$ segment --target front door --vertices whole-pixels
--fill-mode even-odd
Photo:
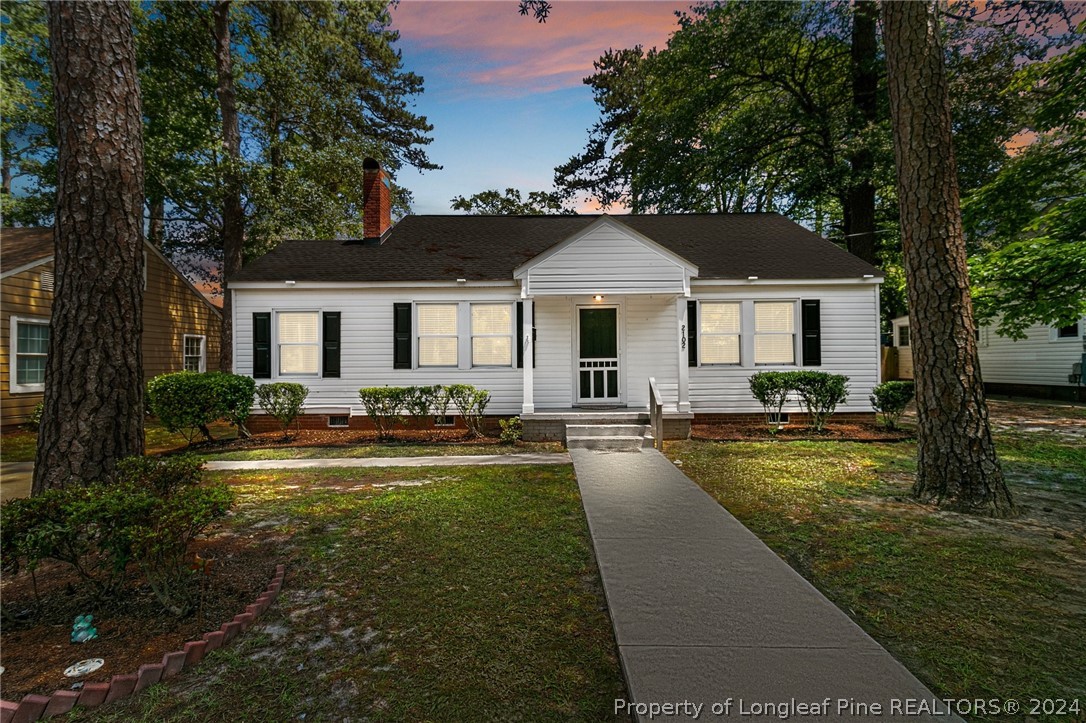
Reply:
[[[578,355],[577,398],[579,403],[614,404],[620,401],[619,370],[618,307],[594,307],[578,307]]]

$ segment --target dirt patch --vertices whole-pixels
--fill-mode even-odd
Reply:
[[[694,424],[691,429],[691,439],[718,441],[767,441],[776,439],[790,441],[808,440],[821,441],[889,442],[910,440],[915,437],[910,429],[889,430],[884,427],[872,424],[846,423],[835,424],[831,422],[820,433],[806,426],[786,426],[774,433],[764,424],[739,423],[725,424]]]
[[[135,576],[116,598],[95,602],[84,582],[67,566],[49,562],[39,567],[33,578],[27,573],[4,576],[1,635],[4,699],[18,700],[27,693],[50,695],[54,690],[70,688],[79,682],[107,682],[113,675],[134,673],[141,664],[160,662],[164,653],[181,649],[184,643],[218,627],[244,610],[267,584],[275,570],[277,549],[255,537],[242,537],[219,530],[193,544],[193,553],[215,560],[203,586],[198,611],[180,619],[166,614],[144,582]],[[70,633],[76,615],[92,613],[99,637],[85,643],[71,644]],[[104,658],[105,666],[83,678],[67,678],[62,671],[72,663],[89,658]]]

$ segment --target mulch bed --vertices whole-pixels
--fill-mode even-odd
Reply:
[[[192,550],[204,558],[216,558],[206,579],[200,609],[188,617],[176,618],[166,613],[145,584],[134,578],[118,598],[94,602],[89,588],[69,566],[45,562],[35,572],[41,608],[37,608],[30,574],[4,575],[2,590],[2,676],[3,698],[17,701],[31,692],[50,696],[54,690],[70,688],[76,682],[106,682],[115,674],[131,674],[142,664],[160,662],[164,653],[181,649],[185,642],[196,639],[234,618],[264,589],[276,568],[275,546],[255,543],[249,538],[222,535],[192,543]],[[69,642],[75,616],[92,613],[99,638],[78,645]],[[70,664],[89,658],[104,658],[105,666],[81,679],[68,678],[62,673]]]
[[[772,440],[795,441],[805,440],[818,441],[889,442],[913,440],[915,436],[912,430],[904,429],[889,430],[884,427],[872,424],[850,423],[834,423],[830,422],[820,433],[809,427],[796,425],[786,426],[773,434],[765,424],[696,424],[692,426],[691,439],[715,441],[765,441]]]
[[[177,452],[224,452],[240,450],[293,447],[346,447],[377,444],[394,447],[398,443],[408,446],[427,444],[469,447],[498,444],[500,439],[493,437],[473,437],[465,430],[460,428],[447,430],[433,429],[418,430],[400,429],[393,431],[393,440],[379,440],[376,431],[343,429],[314,429],[291,430],[287,439],[278,431],[254,433],[252,437],[199,442]]]

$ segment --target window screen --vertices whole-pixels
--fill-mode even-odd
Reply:
[[[507,304],[472,304],[471,309],[472,339],[472,366],[512,366],[512,306]]]
[[[459,307],[455,304],[423,304],[417,306],[418,326],[418,366],[458,366],[457,312]]]
[[[795,304],[791,302],[755,302],[755,340],[754,348],[755,364],[795,364],[795,344],[794,340],[795,324]]]
[[[701,302],[699,328],[701,364],[740,364],[740,354],[741,307],[739,303]]]
[[[282,375],[308,375],[317,374],[319,370],[319,357],[318,330],[319,316],[317,312],[279,312],[278,319],[279,372]]]

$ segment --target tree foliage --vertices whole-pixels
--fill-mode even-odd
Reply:
[[[495,189],[479,192],[469,197],[457,196],[450,200],[452,209],[480,215],[552,215],[556,214],[569,215],[577,213],[572,207],[566,204],[558,193],[538,191],[531,191],[525,199],[519,190],[514,188],[507,188],[504,194]]]
[[[1048,61],[1024,68],[1017,76],[1018,91],[1032,101],[1033,111],[1028,131],[1037,138],[1008,160],[992,180],[966,200],[962,212],[979,248],[972,258],[972,271],[978,318],[998,322],[998,333],[1020,339],[1031,324],[1070,325],[1086,315],[1086,128],[1086,45],[1081,45]]]
[[[733,0],[700,4],[680,16],[680,26],[663,49],[611,49],[595,62],[595,72],[584,81],[591,87],[600,112],[582,152],[555,169],[555,183],[565,198],[586,194],[605,206],[624,205],[636,212],[780,212],[874,261],[900,281],[900,242],[883,43],[874,46],[875,89],[860,93],[858,63],[866,52],[869,71],[873,53],[858,46],[857,19],[865,3],[831,2],[766,3]],[[965,197],[993,181],[1010,159],[1006,148],[1026,122],[1031,100],[1014,90],[1021,70],[1077,38],[1067,31],[1068,7],[1052,2],[944,5],[942,19],[958,174]],[[869,196],[855,193],[867,183],[874,192],[875,257],[856,246],[856,203],[869,203]],[[883,306],[890,316],[904,311],[902,286],[888,283]]]
[[[433,126],[412,110],[411,100],[423,91],[423,78],[404,69],[386,2],[299,2],[233,2],[230,7],[231,43],[242,143],[241,177],[246,228],[246,260],[262,254],[283,238],[361,235],[362,214],[361,163],[366,156],[377,158],[391,175],[406,165],[425,170],[437,168],[425,154]],[[159,202],[164,214],[164,249],[188,271],[218,281],[223,231],[222,203],[229,164],[223,154],[214,51],[213,2],[154,3],[137,9],[134,21],[140,82],[144,85],[148,212]],[[48,81],[47,39],[43,30],[44,4],[37,0],[3,3],[4,91],[2,129],[5,165],[19,181],[17,192],[3,199],[5,219],[29,225],[51,223],[55,183],[55,133]],[[396,209],[406,211],[411,196],[404,188],[393,187]]]

